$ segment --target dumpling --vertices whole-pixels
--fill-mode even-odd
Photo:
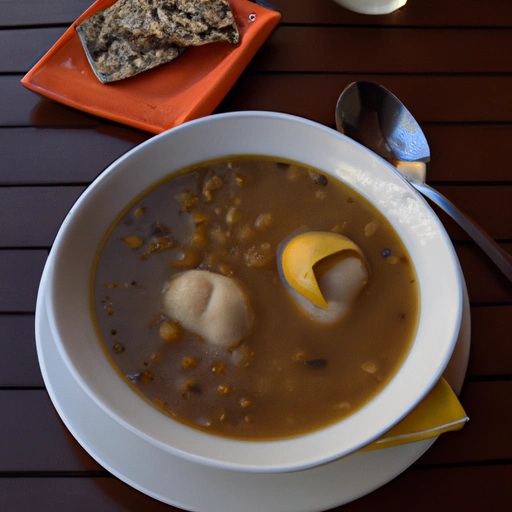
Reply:
[[[239,282],[233,278],[216,274],[206,270],[190,270],[179,274],[170,280],[163,292],[163,310],[166,315],[179,323],[186,329],[202,337],[206,342],[219,347],[228,348],[237,345],[251,328],[253,321],[253,315],[249,300],[248,295]]]

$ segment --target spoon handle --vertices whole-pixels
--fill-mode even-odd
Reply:
[[[420,192],[454,219],[489,257],[509,280],[512,281],[512,256],[505,251],[480,227],[477,224],[464,214],[452,203],[440,193],[428,185],[415,180],[409,180],[412,185]]]

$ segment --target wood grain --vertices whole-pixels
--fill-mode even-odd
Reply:
[[[76,200],[83,193],[84,187],[69,186],[65,187],[10,187],[0,188],[0,217],[12,219],[9,223],[0,224],[0,244],[5,247],[50,247],[64,218]]]
[[[488,0],[484,2],[477,0],[453,0],[443,3],[441,8],[436,0],[411,0],[402,8],[388,15],[376,16],[369,16],[355,13],[343,8],[331,0],[317,0],[313,2],[306,0],[273,0],[272,2],[283,15],[283,23],[338,24],[372,26],[463,26],[472,27],[483,26],[506,27],[512,26],[512,13],[507,0]]]
[[[454,510],[481,511],[497,511],[506,510],[502,507],[512,499],[512,493],[509,483],[512,478],[512,466],[498,465],[491,467],[470,467],[437,469],[411,470],[371,494],[349,504],[331,510],[331,512],[367,512],[373,510],[400,512],[409,512],[413,510],[417,512],[450,512]],[[63,512],[89,512],[94,509],[103,512],[177,512],[179,509],[161,503],[134,490],[115,478],[58,478],[54,477],[38,478],[14,478],[0,479],[0,494],[8,512],[38,512],[42,511]]]
[[[506,280],[497,268],[483,252],[475,244],[461,246],[457,245],[456,250],[468,288],[469,298],[473,304],[478,303],[498,304],[503,303],[512,304],[512,283]],[[512,243],[501,244],[499,245],[512,255]]]
[[[7,312],[34,312],[35,298],[42,270],[46,256],[46,250],[0,250],[0,281],[3,285],[0,289],[0,311]],[[512,303],[512,285],[504,279],[500,273],[481,250],[473,245],[456,246],[456,250],[469,290],[470,301],[477,304],[485,303],[501,305],[503,303]],[[501,244],[505,249],[512,253],[512,244]],[[44,235],[51,238],[52,234],[51,229]]]
[[[13,478],[0,479],[0,491],[5,509],[11,512],[39,512],[43,511],[62,512],[90,512],[96,510],[103,512],[176,512],[180,510],[157,501],[135,490],[114,477],[92,478],[58,478],[54,477],[32,478]]]
[[[12,432],[11,436],[0,436],[0,447],[2,455],[0,459],[0,472],[51,471],[98,471],[103,470],[81,447],[65,427],[54,408],[45,390],[0,390],[0,405],[11,412],[2,419],[2,432]]]
[[[371,494],[341,508],[332,509],[354,512],[370,510],[377,506],[386,511],[385,504],[392,504],[392,510],[409,512],[413,506],[415,510],[429,512],[433,510],[444,512],[450,512],[456,507],[463,507],[467,510],[504,510],[498,507],[511,498],[510,488],[506,483],[512,476],[512,468],[506,465],[497,465],[492,467],[464,467],[458,468],[409,470],[389,484]],[[144,510],[149,512],[179,510],[165,505],[134,490],[115,478],[57,478],[49,476],[44,478],[5,478],[0,480],[0,492],[9,511],[16,512],[29,512],[42,510],[63,511],[71,510],[88,512],[92,508],[99,508],[103,511],[135,511]],[[405,493],[411,493],[407,500],[399,499]]]
[[[451,468],[428,470],[410,470],[375,492],[341,508],[334,509],[340,512],[367,512],[373,510],[381,510],[397,512],[433,512],[453,512],[453,510],[480,511],[497,511],[502,510],[512,497],[512,492],[508,483],[512,477],[512,466],[496,466],[490,467],[473,467]]]
[[[343,89],[351,82],[360,80],[377,81],[390,90],[401,99],[419,122],[510,122],[512,118],[512,102],[508,100],[512,84],[512,76],[439,76],[427,75],[422,77],[381,75],[347,74],[334,75],[320,74],[254,75],[244,74],[221,104],[218,111],[265,110],[282,112],[302,116],[328,126],[334,126],[334,109],[338,98]]]
[[[6,30],[0,31],[0,47],[4,50],[0,55],[0,72],[27,72],[50,48],[60,37],[65,32],[64,28],[42,28],[38,29]]]
[[[503,205],[512,205],[512,184],[505,186],[496,185],[492,186],[438,186],[434,188],[451,201],[458,208],[483,228],[491,237],[501,240],[512,240],[512,207],[504,209]],[[446,214],[435,207],[434,208],[453,240],[470,240],[469,236]]]
[[[512,60],[509,56],[512,45],[512,31],[481,30],[433,29],[384,28],[376,27],[357,28],[329,26],[280,26],[268,39],[248,67],[251,72],[293,72],[384,73],[503,73],[512,71]],[[336,51],[326,51],[335,47]]]
[[[471,346],[467,378],[472,379],[482,377],[500,377],[512,375],[512,355],[508,333],[512,331],[512,306],[472,306],[471,311]],[[0,345],[0,359],[3,363],[0,373],[0,387],[30,387],[43,385],[35,350],[34,329],[34,315],[0,315],[0,329],[3,341]]]
[[[481,123],[512,122],[512,102],[506,101],[512,89],[512,76],[441,76],[427,75],[418,80],[415,76],[346,74],[252,74],[245,72],[215,111],[266,110],[295,114],[321,123],[328,126],[334,126],[334,109],[340,93],[349,83],[359,80],[377,81],[401,98],[420,123],[433,122]],[[17,76],[0,76],[0,126],[94,126],[100,123],[99,119],[64,106],[46,100],[22,87]]]
[[[127,151],[150,137],[147,133],[129,129],[113,124],[103,123],[93,130],[81,129],[68,130],[60,129],[16,128],[0,130],[0,153],[2,157],[2,165],[0,169],[0,184],[19,185],[24,184],[81,183],[90,182],[113,161]],[[87,158],[79,156],[87,154]],[[30,146],[30,151],[25,150]]]
[[[0,152],[2,159],[0,170],[0,184],[18,185],[23,184],[82,183],[91,181],[109,164],[128,150],[151,137],[148,133],[97,120],[98,124],[93,130],[85,129],[68,130],[63,128],[20,128],[0,129]],[[512,182],[512,175],[506,163],[509,158],[512,124],[480,124],[474,125],[433,123],[422,125],[430,146],[432,158],[428,171],[428,182],[448,184],[455,181],[474,182]],[[87,158],[79,158],[80,154],[88,154]],[[48,101],[51,106],[58,104]]]
[[[43,2],[36,0],[0,0],[0,9],[2,13],[0,20],[0,26],[12,27],[34,25],[38,26],[44,24],[70,24],[92,4],[92,0],[50,0]]]
[[[470,377],[500,375],[512,376],[512,351],[510,347],[510,334],[512,330],[512,305],[508,306],[482,307],[475,306],[471,308],[471,348],[467,375]]]
[[[34,312],[37,293],[39,282],[47,256],[47,251],[43,250],[0,250],[0,311],[5,313],[18,312]]]
[[[460,401],[470,419],[461,431],[447,433],[440,436],[438,440],[418,461],[419,465],[457,463],[494,460],[510,458],[512,454],[512,439],[506,426],[512,422],[512,410],[506,405],[512,402],[512,380],[503,382],[466,382],[460,397]]]
[[[0,75],[0,126],[14,127],[19,126],[39,126],[92,127],[100,123],[99,119],[58,103],[44,99],[39,95],[23,87],[20,82],[21,76]]]
[[[0,187],[0,218],[11,218],[10,222],[0,224],[0,247],[50,247],[65,216],[81,193],[85,190],[84,186],[69,186]],[[487,187],[469,186],[454,186],[438,186],[437,189],[450,199],[463,211],[476,221],[494,238],[507,241],[512,239],[512,209],[503,209],[502,204],[512,204],[512,185]],[[438,212],[450,236],[455,240],[469,240],[468,236],[452,221],[444,214]],[[23,215],[15,214],[16,211],[23,211]],[[101,166],[92,172],[99,173]],[[45,222],[41,222],[44,216]]]
[[[421,26],[512,27],[512,15],[508,0],[452,0],[440,9],[436,0],[411,0],[402,8],[389,15],[381,16],[367,16],[352,12],[336,4],[331,0],[272,0],[272,3],[283,16],[282,23],[335,24],[385,26]],[[50,0],[43,2],[36,0],[0,0],[1,15],[0,26],[19,26],[38,25],[48,23],[70,24],[91,5],[92,0]]]
[[[0,361],[2,361],[0,368],[0,388],[5,387],[28,387],[43,386],[43,382],[37,358],[34,331],[34,315],[0,315],[0,331],[2,334],[2,340],[0,344]]]
[[[78,195],[111,162],[152,135],[75,110],[28,91],[20,83],[22,76],[94,0],[0,0],[0,177],[0,410],[0,511],[17,512],[61,511],[144,512],[179,511],[140,493],[109,474],[84,451],[63,425],[45,390],[35,350],[34,309],[41,273],[59,225]],[[401,98],[420,123],[429,142],[432,157],[427,180],[486,229],[512,255],[512,180],[510,150],[512,135],[512,11],[509,0],[409,0],[404,7],[386,16],[366,16],[344,9],[331,0],[270,0],[283,15],[280,25],[266,41],[216,111],[263,110],[292,113],[334,128],[334,108],[339,94],[352,80],[378,81]],[[472,328],[470,359],[461,401],[471,419],[461,431],[445,434],[406,472],[382,488],[346,506],[333,509],[340,512],[379,511],[407,512],[506,511],[512,501],[512,441],[507,426],[511,424],[512,364],[510,337],[512,326],[512,286],[489,260],[447,216],[439,215],[455,245],[469,292]]]
[[[428,141],[431,152],[431,160],[428,170],[428,181],[433,182],[448,182],[452,181],[477,182],[512,182],[512,176],[511,168],[507,165],[512,137],[512,123],[504,124],[423,124],[422,128]]]
[[[264,44],[248,67],[249,72],[287,72],[390,73],[502,73],[512,72],[512,59],[508,58],[512,42],[512,30],[492,31],[488,29],[478,29],[462,31],[455,29],[427,29],[419,31],[415,29],[369,27],[365,28],[304,26],[279,26]],[[0,31],[0,44],[6,51],[0,55],[0,72],[26,73],[64,33],[63,27]],[[326,48],[339,48],[337,52],[327,52]],[[352,51],[356,45],[359,51]]]
[[[14,443],[11,436],[0,436],[0,450],[3,455],[0,459],[0,472],[75,471],[85,471],[98,470],[99,466],[86,453],[70,435],[54,410],[45,390],[0,390],[0,406],[11,413],[4,418],[1,429],[5,432],[16,431]],[[505,426],[512,421],[512,412],[507,405],[512,398],[512,382],[467,382],[461,396],[461,402],[471,420],[461,431],[444,434],[432,449],[419,460],[418,464],[444,464],[458,462],[473,462],[512,458],[512,441]]]

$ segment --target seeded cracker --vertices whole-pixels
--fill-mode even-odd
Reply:
[[[103,83],[111,82],[127,78],[173,60],[183,53],[187,47],[222,41],[236,44],[239,40],[239,33],[228,2],[223,0],[118,0],[115,4],[89,18],[76,28],[90,63],[98,79]]]

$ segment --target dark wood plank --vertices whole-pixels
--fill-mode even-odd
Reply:
[[[0,312],[6,313],[13,312],[34,312],[35,308],[35,303],[40,279],[47,256],[47,251],[43,250],[0,250]]]
[[[3,455],[0,459],[0,472],[27,471],[89,471],[100,467],[83,451],[60,422],[45,390],[0,390],[0,403],[2,410],[11,411],[0,425],[0,448]],[[512,458],[512,439],[504,426],[512,422],[512,410],[507,406],[512,398],[512,381],[500,381],[496,382],[466,382],[461,398],[461,402],[471,420],[461,431],[447,433],[441,437],[432,452],[422,457],[421,464],[443,464],[457,462],[473,462]]]
[[[2,16],[0,20],[0,26],[4,27],[8,27],[49,24],[70,24],[92,4],[92,0],[51,0],[43,2],[36,0],[0,0],[0,12],[2,12]]]
[[[512,45],[512,31],[505,30],[499,31],[486,29],[461,31],[457,29],[418,29],[367,27],[369,28],[280,26],[265,43],[249,66],[250,72],[298,72],[391,73],[489,73],[511,72],[512,60],[509,56]]]
[[[471,349],[467,377],[475,377],[499,375],[512,375],[512,355],[508,333],[512,331],[512,306],[480,307],[476,306],[471,308]],[[35,350],[34,329],[34,315],[13,316],[4,314],[0,319],[0,332],[2,332],[2,343],[0,343],[0,360],[4,362],[0,374],[0,387],[16,387],[39,386],[43,385]]]
[[[495,73],[512,71],[512,59],[507,58],[512,44],[512,32],[481,29],[462,31],[455,29],[429,29],[421,30],[398,28],[393,29],[374,27],[363,28],[329,27],[280,26],[264,44],[249,67],[249,71],[300,72],[387,73],[420,72],[445,73],[464,72]],[[0,45],[6,49],[0,57],[0,72],[26,72],[59,38],[64,33],[64,28],[40,28],[36,29],[8,30],[0,31]],[[327,51],[332,48],[340,48],[335,52]],[[352,51],[356,45],[359,51]]]
[[[105,512],[178,512],[178,509],[154,500],[113,477],[101,478],[64,478],[49,477],[45,478],[8,478],[0,479],[0,491],[5,509],[11,512],[39,512],[43,511],[62,512],[90,512],[94,510]]]
[[[409,0],[405,7],[388,16],[366,16],[351,12],[328,0],[271,0],[284,15],[280,26],[261,49],[217,111],[257,109],[294,113],[333,127],[334,106],[341,90],[351,81],[364,79],[379,81],[400,97],[422,124],[433,152],[428,180],[486,228],[512,254],[510,147],[512,131],[512,62],[510,58],[512,14],[509,0]],[[106,473],[74,440],[60,421],[44,390],[16,390],[11,388],[42,385],[34,349],[33,314],[12,315],[14,311],[32,313],[46,250],[11,249],[50,244],[77,187],[50,187],[55,193],[55,205],[44,192],[47,187],[23,187],[19,185],[82,184],[90,182],[110,161],[149,136],[41,98],[19,85],[20,76],[94,0],[0,0],[0,74],[0,182],[0,218],[12,226],[0,229],[0,251],[0,362],[0,398],[0,407],[6,412],[0,421],[0,472],[0,506],[0,510],[19,511],[55,510],[148,511],[178,510],[144,496]],[[462,431],[443,435],[410,470],[381,489],[336,511],[388,510],[429,512],[507,510],[512,502],[512,443],[507,428],[512,419],[509,405],[512,397],[512,352],[510,348],[512,288],[479,249],[449,219],[443,218],[461,261],[472,304],[472,346],[467,381],[460,399],[472,420]],[[100,478],[87,478],[83,471],[91,471]],[[33,224],[45,213],[41,226]],[[15,477],[16,470],[29,478]],[[61,479],[50,472],[64,472]],[[41,470],[47,476],[29,473]]]
[[[420,26],[487,26],[512,27],[512,17],[508,0],[454,0],[439,7],[437,0],[411,0],[402,8],[389,15],[381,16],[368,16],[352,12],[336,4],[331,0],[272,0],[272,4],[282,13],[284,23],[295,23],[363,25]],[[55,0],[43,2],[35,0],[0,0],[0,8],[2,12],[0,27],[35,25],[54,23],[70,24],[91,5],[92,0]]]
[[[512,26],[512,14],[508,0],[488,0],[484,2],[477,0],[452,0],[448,2],[443,2],[440,8],[438,0],[411,0],[402,8],[388,15],[378,16],[369,16],[352,12],[342,7],[330,0],[317,0],[313,2],[309,0],[272,0],[272,4],[283,14],[283,23],[302,23],[327,24],[331,23],[353,25],[420,26],[489,26],[508,27]]]
[[[10,222],[0,224],[0,244],[5,247],[49,247],[53,242],[58,230],[68,211],[83,191],[85,187],[69,186],[67,187],[6,187],[0,188],[0,218],[10,218]]]
[[[510,142],[512,138],[512,124],[444,124],[423,124],[423,129],[431,150],[431,161],[428,171],[428,178],[430,182],[442,181],[447,182],[459,180],[468,182],[475,181],[510,181],[512,177],[510,167],[506,165],[510,152]]]
[[[368,495],[342,507],[337,507],[330,511],[349,512],[367,512],[373,510],[408,512],[412,510],[419,512],[453,512],[453,510],[465,510],[473,512],[496,511],[506,511],[512,497],[511,488],[509,484],[512,477],[512,466],[499,465],[488,467],[471,467],[417,470],[409,470],[388,484]],[[94,509],[103,512],[178,512],[177,508],[163,504],[137,491],[115,478],[59,478],[55,477],[39,478],[14,478],[0,478],[0,494],[8,512],[38,512],[42,511],[65,512],[89,512]]]
[[[470,217],[494,238],[502,240],[512,240],[512,203],[512,185],[504,186],[452,186],[436,186],[435,188],[448,199],[466,215]],[[455,240],[470,240],[469,236],[446,214],[434,207],[451,237]]]
[[[98,470],[102,469],[80,446],[70,434],[58,416],[45,390],[0,390],[0,403],[4,411],[10,411],[3,416],[0,428],[2,432],[0,439],[0,472],[27,471],[62,471],[85,470]]]
[[[244,74],[219,107],[218,111],[259,110],[279,111],[308,118],[328,126],[334,126],[334,109],[338,98],[343,89],[351,82],[361,80],[377,81],[390,90],[404,102],[419,122],[495,122],[512,121],[512,101],[508,101],[512,87],[512,76],[439,76],[427,75],[420,78],[414,76],[364,75],[355,74],[341,75],[308,74],[272,75],[258,75]]]
[[[38,29],[5,30],[0,32],[0,47],[4,50],[0,55],[0,72],[25,72],[29,70],[60,37],[64,32],[64,28],[42,28]]]
[[[22,128],[0,129],[0,154],[2,154],[2,165],[0,169],[0,184],[25,184],[82,183],[91,181],[114,160],[141,142],[149,138],[149,134],[124,128],[119,125],[104,124],[93,130],[81,130]],[[30,151],[25,150],[30,146]]]
[[[512,330],[512,306],[476,307],[471,308],[471,349],[468,370],[468,377],[487,375],[512,375],[512,351],[510,345],[510,334]]]
[[[0,331],[2,335],[0,343],[0,360],[2,364],[0,368],[0,387],[35,386],[42,386],[43,382],[39,368],[35,346],[34,325],[34,315],[0,315]]]
[[[512,355],[508,333],[512,332],[512,306],[473,306],[471,310],[471,349],[467,374],[468,378],[508,375],[512,375]],[[2,332],[2,343],[0,343],[0,361],[4,362],[0,374],[0,387],[20,387],[39,386],[43,385],[35,350],[34,329],[34,315],[15,316],[3,314],[0,318],[0,332]]]
[[[321,123],[328,126],[334,126],[334,107],[341,91],[350,83],[357,80],[376,80],[400,97],[420,122],[512,122],[512,101],[506,101],[512,89],[512,76],[425,76],[419,81],[415,76],[363,75],[298,74],[256,75],[245,73],[216,111],[267,110],[295,114]],[[99,119],[47,100],[23,88],[17,76],[0,76],[0,126],[94,126],[100,123]]]
[[[69,185],[56,187],[49,186],[19,187],[0,187],[0,216],[11,221],[0,225],[0,247],[11,247],[50,246],[64,217],[86,187]],[[482,226],[492,237],[502,240],[512,240],[512,209],[504,209],[502,205],[512,203],[512,185],[483,187],[473,186],[438,186],[438,190],[454,202],[459,208]],[[435,208],[445,225],[450,236],[455,240],[469,240],[468,236],[450,219]],[[87,170],[97,174],[103,169],[99,166]],[[84,148],[84,162],[90,162],[85,157],[91,148]],[[65,167],[63,171],[68,171],[73,167]],[[23,211],[23,216],[18,212]]]
[[[512,476],[512,466],[492,466],[490,467],[472,467],[418,470],[410,470],[380,489],[352,503],[334,510],[341,512],[365,512],[377,510],[399,512],[452,512],[456,510],[464,510],[474,512],[495,511],[506,510],[512,498],[510,483]]]
[[[150,134],[111,123],[99,123],[93,130],[82,130],[23,128],[0,129],[0,152],[3,164],[0,168],[0,184],[22,184],[81,183],[90,181],[113,160],[136,145],[150,138]],[[424,124],[424,130],[431,149],[432,160],[428,170],[428,182],[440,182],[444,184],[459,180],[467,182],[482,182],[511,181],[511,172],[505,163],[509,157],[512,134],[512,124],[485,124],[481,125],[447,124]],[[86,154],[87,158],[76,157]]]
[[[512,375],[512,355],[508,333],[512,331],[512,306],[497,306],[493,307],[475,306],[471,310],[472,333],[471,338],[471,349],[467,377],[472,377],[508,375]],[[5,362],[0,373],[0,386],[41,386],[42,382],[35,351],[34,330],[34,319],[32,315],[21,316],[3,315],[0,319],[0,331],[3,335],[0,347],[0,360]]]
[[[68,186],[70,187],[6,187],[0,189],[0,210],[2,217],[12,219],[9,223],[4,223],[0,229],[0,241],[6,247],[50,246],[64,216],[82,191],[83,187]],[[506,281],[482,251],[474,244],[455,247],[467,280],[471,301],[492,303],[512,301],[512,285]],[[13,254],[18,252],[26,258],[32,251],[6,251],[1,253],[2,257],[11,259],[2,268],[14,288],[16,284],[12,272],[17,273],[20,269],[8,267],[15,266],[18,262]],[[35,280],[32,285],[32,289],[37,288],[38,273],[30,274]],[[512,253],[512,243],[501,244],[508,252]],[[12,214],[20,209],[24,210],[24,215],[17,216]],[[9,307],[9,296],[5,295],[4,306]],[[23,293],[22,289],[16,292],[20,299]],[[45,223],[40,223],[40,218],[45,218]],[[23,280],[28,277],[23,274]],[[0,299],[0,311],[2,302]]]
[[[456,250],[466,282],[468,286],[469,298],[472,303],[512,303],[512,284],[504,278],[500,272],[485,254],[479,248],[474,245],[456,246]],[[512,243],[500,244],[506,251],[512,254]]]
[[[0,76],[0,126],[44,126],[87,127],[99,125],[99,119],[53,101],[47,100],[23,87],[20,82],[21,76]]]
[[[20,83],[20,77],[16,76],[0,76],[1,105],[0,112],[0,124],[8,126],[25,125],[31,125],[31,112],[39,102],[41,97],[22,87]]]
[[[463,389],[460,400],[470,420],[460,431],[443,434],[418,462],[418,464],[442,464],[507,459],[512,455],[512,438],[509,430],[506,426],[512,423],[512,409],[508,406],[512,401],[512,380],[503,382],[467,382]]]

